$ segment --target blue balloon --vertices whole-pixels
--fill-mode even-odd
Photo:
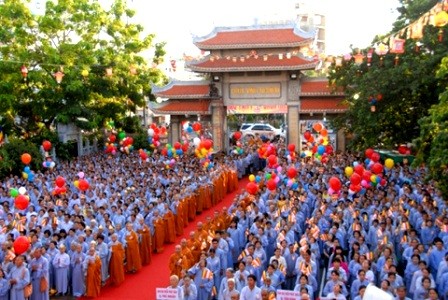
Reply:
[[[324,154],[326,149],[325,150],[325,146],[321,145],[319,145],[317,151],[319,155],[323,155]]]
[[[179,156],[183,154],[183,150],[181,149],[177,149],[176,152],[177,156],[178,154]]]
[[[294,191],[295,190],[298,188],[298,183],[296,182],[294,182],[291,187]]]
[[[172,149],[169,149],[167,152],[168,157],[172,157],[173,153]]]
[[[370,161],[370,159],[366,158],[365,160],[365,164],[368,165],[369,165]]]
[[[24,172],[28,174],[29,174],[31,170],[29,166],[25,166],[27,167],[24,167]]]
[[[258,174],[255,178],[255,180],[258,184],[261,180],[261,178]]]
[[[34,180],[34,175],[35,177],[34,173],[29,173],[28,176],[28,180],[29,182],[33,182]]]
[[[353,166],[355,167],[360,164],[356,161],[354,163],[353,161]]]
[[[189,133],[193,132],[193,128],[190,126],[187,127],[187,132]]]

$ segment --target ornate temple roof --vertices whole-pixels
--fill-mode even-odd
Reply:
[[[160,87],[153,85],[152,88],[152,94],[157,97],[173,99],[189,99],[206,98],[210,98],[210,81],[170,81],[166,86]]]

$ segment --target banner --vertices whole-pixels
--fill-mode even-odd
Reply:
[[[277,295],[276,299],[279,300],[293,300],[300,299],[300,293],[299,291],[281,290],[277,290]]]
[[[178,295],[178,291],[177,289],[163,288],[156,288],[156,300],[177,300],[179,299]]]
[[[231,105],[227,106],[227,114],[286,114],[287,112],[287,105]]]

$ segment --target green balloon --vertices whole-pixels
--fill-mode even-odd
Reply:
[[[10,188],[10,193],[11,197],[15,197],[14,198],[18,196],[19,194],[18,190],[14,188],[12,188],[11,190]]]
[[[124,139],[126,137],[126,133],[122,131],[122,132],[119,133],[118,136],[120,140]]]

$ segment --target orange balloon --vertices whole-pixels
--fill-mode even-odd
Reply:
[[[313,128],[315,131],[319,133],[323,128],[322,124],[319,122],[315,123],[314,122]]]
[[[32,158],[30,154],[26,153],[25,153],[23,154],[22,154],[21,158],[22,162],[26,165],[30,164]]]
[[[328,136],[328,132],[325,128],[321,130],[320,133],[323,137],[327,137]]]

